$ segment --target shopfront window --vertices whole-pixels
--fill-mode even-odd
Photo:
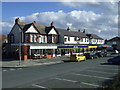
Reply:
[[[49,49],[47,49],[46,51],[45,49],[45,54],[53,54],[53,50]]]
[[[61,50],[59,49],[58,48],[56,54],[61,54]]]

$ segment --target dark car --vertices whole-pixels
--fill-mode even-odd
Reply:
[[[97,56],[99,57],[103,57],[107,56],[107,52],[102,52],[104,51],[100,52],[96,52]]]
[[[117,50],[115,50],[111,53],[114,54],[118,54],[120,52]]]
[[[92,52],[88,53],[84,53],[84,56],[86,56],[86,59],[91,59],[98,58],[97,54]]]
[[[107,63],[116,64],[120,64],[120,56],[119,56],[106,60],[109,62]]]

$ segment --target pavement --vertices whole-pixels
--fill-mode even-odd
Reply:
[[[33,59],[35,60],[30,59],[26,61],[23,61],[23,59],[20,63],[20,60],[10,60],[0,61],[0,67],[4,68],[13,67],[28,67],[42,65],[47,65],[54,64],[58,64],[64,62],[61,60],[68,59],[68,56],[60,56],[58,57],[51,58],[49,59],[50,58],[40,59]]]
[[[21,63],[20,60],[4,59],[6,60],[0,61],[0,67],[5,68],[14,67],[12,68],[17,67],[21,67],[19,68],[26,67],[37,66],[41,65],[45,65],[56,64],[63,63],[64,61],[68,61],[69,60],[69,56],[60,56],[52,58],[36,59],[30,59],[26,61],[21,60]],[[112,55],[107,55],[110,56]],[[118,55],[120,55],[119,53]]]

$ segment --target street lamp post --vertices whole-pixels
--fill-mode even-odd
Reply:
[[[22,38],[21,34],[22,36],[22,33],[20,29],[19,41],[19,65],[21,65],[21,49],[22,45],[21,44]]]

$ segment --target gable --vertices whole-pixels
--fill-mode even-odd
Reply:
[[[9,34],[13,34],[20,31],[18,30],[22,30],[21,29],[18,24],[15,24]]]
[[[56,30],[53,28],[52,28],[48,34],[57,34]]]
[[[38,32],[33,26],[32,24],[28,29],[28,30],[24,32],[26,33],[38,33]]]

